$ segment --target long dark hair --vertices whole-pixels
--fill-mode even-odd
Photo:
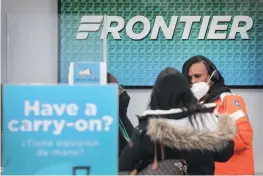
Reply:
[[[203,110],[203,105],[198,104],[198,100],[195,97],[191,90],[191,86],[186,78],[178,71],[174,68],[168,67],[160,72],[154,84],[150,98],[149,109],[154,110],[164,110],[175,109],[180,108],[186,111],[189,111],[190,116],[188,116],[189,120],[193,126],[193,120],[192,122],[193,117],[196,121],[196,117],[195,114],[199,112],[202,108]]]
[[[168,67],[160,72],[155,82],[151,95],[151,99],[149,104],[149,108],[153,110],[159,109],[162,110],[166,110],[176,108],[182,108],[184,107],[189,108],[193,105],[197,104],[197,100],[191,91],[191,86],[188,82],[186,78],[178,71],[174,68]]]

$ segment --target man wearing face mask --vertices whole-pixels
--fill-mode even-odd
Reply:
[[[130,138],[133,133],[134,128],[127,116],[127,112],[130,99],[130,97],[127,92],[122,88],[124,87],[119,86],[119,157],[122,150],[127,144],[132,145],[130,142]],[[109,73],[107,73],[107,82],[110,83],[118,83],[117,79],[111,74]]]
[[[215,175],[225,174],[238,175],[236,174],[249,175],[254,175],[253,136],[253,131],[247,115],[246,106],[244,101],[242,97],[238,95],[233,94],[228,87],[224,84],[224,79],[216,67],[210,60],[203,56],[194,56],[188,60],[184,63],[182,71],[192,85],[192,90],[198,100],[202,103],[215,103],[218,105],[214,111],[215,114],[228,114],[235,120],[237,128],[237,132],[236,137],[234,140],[234,154],[228,162],[215,164]]]

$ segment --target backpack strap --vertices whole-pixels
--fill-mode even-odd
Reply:
[[[158,158],[157,151],[157,145],[155,141],[154,146],[154,161],[152,167],[153,171],[154,170],[158,168],[158,161],[157,156]],[[163,161],[165,159],[164,152],[164,148],[162,144],[160,144],[161,152],[161,157]]]
[[[146,134],[147,128],[147,121],[140,123],[135,129],[134,131],[135,135],[140,139],[138,140],[142,140],[145,134]],[[136,165],[135,168],[127,175],[137,175],[138,171],[138,169],[139,171],[142,164],[143,166],[143,161],[139,161]]]

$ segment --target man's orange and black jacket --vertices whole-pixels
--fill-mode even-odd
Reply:
[[[254,166],[253,143],[253,132],[252,127],[249,120],[244,99],[240,96],[232,93],[225,85],[213,85],[210,90],[207,97],[205,97],[204,103],[213,103],[211,102],[218,104],[214,112],[216,114],[227,114],[231,116],[235,120],[237,129],[237,133],[234,141],[234,154],[231,159],[224,163],[220,163],[216,162],[215,165],[215,175],[227,174],[234,175],[240,175],[238,174],[246,175],[250,175],[254,174]]]

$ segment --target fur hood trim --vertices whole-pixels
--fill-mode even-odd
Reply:
[[[182,150],[187,150],[198,149],[203,150],[216,151],[220,150],[226,146],[228,142],[234,138],[236,133],[235,123],[231,117],[226,115],[222,116],[216,117],[210,113],[210,116],[204,115],[205,118],[217,118],[216,124],[213,129],[205,128],[207,127],[199,128],[195,128],[191,126],[188,118],[183,119],[184,123],[179,123],[180,120],[171,120],[163,118],[155,118],[156,116],[149,119],[147,127],[147,135],[149,135],[152,141],[158,142],[164,145],[172,148],[176,148]],[[170,122],[173,121],[173,123]]]

